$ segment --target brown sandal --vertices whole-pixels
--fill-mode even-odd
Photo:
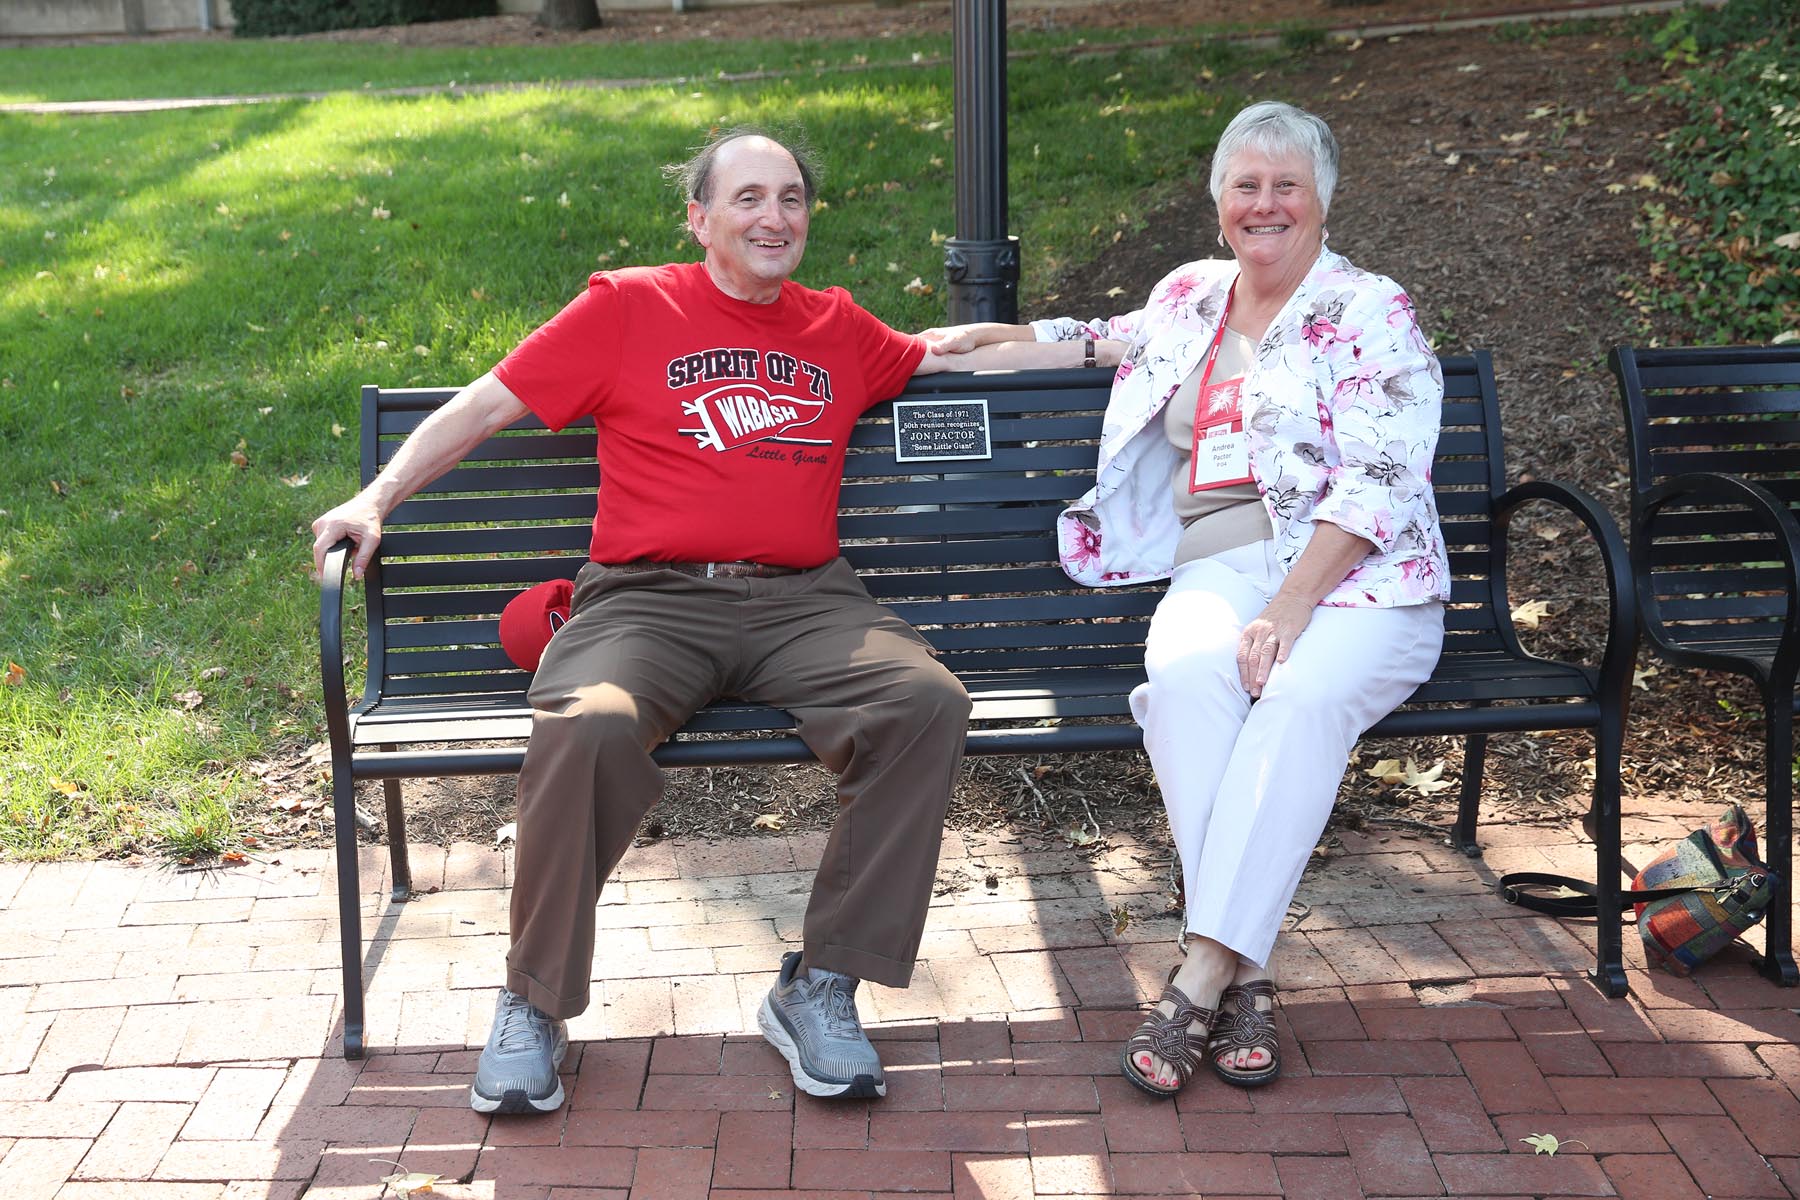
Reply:
[[[1122,1072],[1133,1085],[1150,1095],[1161,1098],[1173,1097],[1185,1086],[1198,1066],[1202,1048],[1206,1046],[1216,1011],[1199,1006],[1172,984],[1177,968],[1172,970],[1158,1003],[1169,1002],[1175,1011],[1167,1017],[1152,1008],[1150,1016],[1126,1042],[1122,1060]],[[1133,1063],[1134,1053],[1148,1052],[1170,1064],[1175,1070],[1179,1082],[1172,1088],[1164,1088],[1150,1082]],[[1198,1025],[1197,1029],[1190,1031],[1189,1025]]]
[[[1278,1037],[1272,1015],[1274,1006],[1275,988],[1271,980],[1263,979],[1227,987],[1222,993],[1219,1004],[1219,1018],[1213,1028],[1207,1048],[1215,1073],[1227,1082],[1242,1087],[1258,1086],[1273,1080],[1280,1072]],[[1240,1052],[1261,1049],[1269,1060],[1263,1067],[1242,1069],[1225,1065],[1220,1059]],[[1262,998],[1270,1002],[1266,1011],[1257,1006]]]

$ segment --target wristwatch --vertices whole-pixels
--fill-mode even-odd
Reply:
[[[1084,339],[1084,356],[1082,364],[1084,368],[1093,368],[1097,366],[1095,341],[1091,339]]]

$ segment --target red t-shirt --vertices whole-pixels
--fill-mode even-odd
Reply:
[[[892,330],[857,305],[841,287],[818,292],[787,281],[773,304],[741,302],[722,293],[699,263],[595,273],[586,292],[534,332],[495,368],[495,375],[553,430],[589,414],[595,416],[600,483],[590,557],[599,562],[748,560],[807,569],[838,554],[836,514],[848,435],[863,410],[900,392],[925,353],[921,340]]]

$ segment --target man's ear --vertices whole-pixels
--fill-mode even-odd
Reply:
[[[689,229],[696,241],[703,247],[707,247],[709,242],[706,224],[706,211],[703,205],[696,201],[690,201],[687,206],[687,218]]]

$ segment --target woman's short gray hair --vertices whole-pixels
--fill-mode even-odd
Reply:
[[[1323,214],[1328,212],[1338,173],[1340,152],[1338,143],[1324,119],[1291,105],[1277,101],[1263,101],[1247,106],[1232,119],[1220,137],[1212,159],[1210,187],[1215,206],[1220,202],[1230,162],[1247,147],[1274,156],[1297,153],[1312,163],[1313,185]]]

